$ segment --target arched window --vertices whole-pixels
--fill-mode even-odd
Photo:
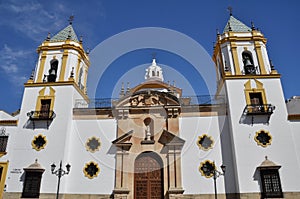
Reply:
[[[56,80],[57,75],[58,61],[57,59],[54,59],[50,61],[50,67],[48,77],[48,82],[55,82]]]
[[[247,51],[244,51],[242,54],[242,56],[244,67],[245,74],[256,74],[256,70],[254,66],[253,59],[251,52]]]
[[[152,77],[156,76],[155,75],[155,71],[152,71]]]

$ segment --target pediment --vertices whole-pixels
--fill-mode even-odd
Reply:
[[[126,150],[130,150],[129,149],[132,145],[132,143],[130,141],[132,136],[133,130],[132,130],[128,132],[119,137],[113,141],[112,140],[112,144],[113,144],[118,147],[122,148]]]
[[[172,105],[181,106],[177,97],[168,92],[153,90],[141,90],[130,95],[126,96],[117,103],[116,107],[134,107],[132,108],[139,107],[144,107],[159,106]]]
[[[162,134],[159,139],[158,142],[166,146],[178,146],[182,147],[186,141],[181,138],[175,135],[168,131],[164,130],[163,130]]]

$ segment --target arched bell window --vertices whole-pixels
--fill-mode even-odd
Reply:
[[[253,60],[252,53],[248,51],[244,51],[243,53],[242,51],[242,58],[244,66],[244,70],[246,75],[249,74],[256,74],[256,69],[254,65]]]
[[[48,77],[48,82],[55,82],[56,80],[57,74],[58,64],[58,60],[56,59],[52,59],[50,62],[50,67]]]

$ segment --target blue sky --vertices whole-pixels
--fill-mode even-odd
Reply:
[[[289,98],[295,95],[300,95],[299,80],[300,69],[298,47],[300,43],[298,36],[300,28],[299,24],[300,18],[300,1],[296,0],[285,1],[281,0],[254,0],[250,1],[234,0],[212,0],[208,1],[200,0],[179,1],[175,0],[154,0],[150,1],[136,0],[129,1],[103,0],[80,1],[76,0],[63,1],[59,0],[44,1],[32,0],[0,0],[0,75],[1,81],[0,88],[2,94],[0,98],[0,108],[10,113],[20,108],[24,84],[30,76],[32,70],[35,66],[37,59],[36,49],[47,36],[48,31],[53,35],[68,25],[68,19],[71,14],[75,16],[73,26],[78,36],[82,35],[84,47],[92,50],[101,42],[121,32],[135,28],[152,27],[166,28],[180,32],[197,41],[211,56],[213,49],[213,43],[216,37],[216,29],[222,31],[229,17],[227,7],[232,6],[234,16],[249,26],[251,21],[263,32],[268,41],[267,45],[270,58],[281,75],[285,98]],[[111,93],[119,89],[114,82],[120,82],[120,78],[128,71],[141,67],[150,62],[154,51],[159,64],[176,68],[184,68],[187,63],[170,53],[154,49],[147,49],[143,51],[130,52],[118,58],[101,79],[101,86],[107,88],[104,92],[99,92],[100,97],[111,97]],[[185,77],[195,84],[201,85],[200,78],[191,71],[190,66],[186,67],[189,71]],[[206,94],[206,89],[199,89],[196,94]],[[126,66],[119,71],[118,65]],[[143,79],[144,74],[140,74],[138,78]],[[175,83],[180,87],[180,81]],[[185,72],[179,71],[180,75]]]

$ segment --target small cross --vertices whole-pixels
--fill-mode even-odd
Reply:
[[[231,17],[232,15],[232,7],[230,6],[226,9],[229,11],[230,15]]]
[[[152,58],[155,59],[156,57],[156,52],[153,52],[152,54]]]
[[[68,20],[70,25],[71,25],[74,19],[74,16],[72,14],[69,18],[69,20]]]

